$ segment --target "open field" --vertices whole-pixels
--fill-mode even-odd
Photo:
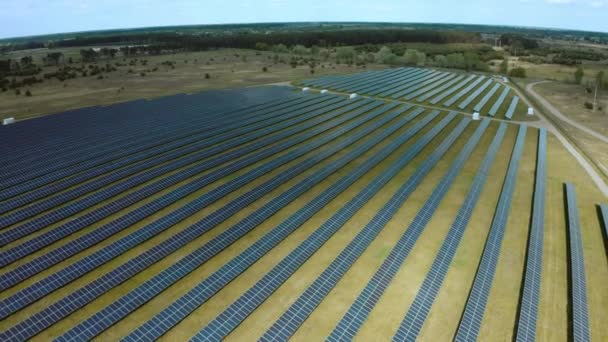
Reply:
[[[570,315],[568,232],[563,185],[567,181],[577,186],[591,340],[607,340],[608,330],[603,319],[608,313],[608,300],[604,291],[608,276],[608,260],[596,205],[608,201],[554,136],[548,133],[547,150],[539,151],[540,130],[529,126],[524,138],[520,124],[495,120],[472,121],[468,115],[448,114],[487,80],[483,79],[448,106],[441,105],[467,86],[463,85],[431,108],[429,100],[417,102],[369,93],[372,98],[349,99],[340,95],[269,90],[247,104],[231,102],[230,97],[208,98],[203,94],[181,95],[45,117],[0,128],[2,152],[7,152],[0,185],[0,287],[0,339],[45,341],[62,336],[63,340],[117,340],[138,331],[138,335],[169,341],[188,339],[200,332],[235,341],[268,338],[274,323],[295,341],[318,341],[334,333],[347,321],[356,299],[367,300],[371,307],[355,330],[358,340],[390,340],[395,334],[421,291],[443,243],[456,243],[451,260],[415,335],[422,340],[449,340],[456,335],[476,277],[489,233],[496,230],[494,218],[504,214],[505,226],[486,302],[480,307],[483,319],[474,332],[480,340],[511,340],[517,332],[534,196],[546,199],[542,269],[535,336],[540,340],[568,341]],[[199,64],[153,73],[137,80],[153,94],[170,81],[195,90],[214,80],[196,79],[186,73],[204,73],[209,52],[197,56]],[[227,59],[222,73],[213,66],[218,83],[230,87],[256,82],[264,56],[248,56],[248,63]],[[415,68],[388,71],[402,73],[397,82],[417,73],[432,83],[411,83],[430,90],[453,75]],[[308,69],[286,66],[270,66],[269,81],[291,79],[297,82],[310,77]],[[547,152],[546,193],[535,195],[537,157]],[[451,234],[453,222],[462,215],[470,215],[458,244]],[[276,322],[296,308],[303,316],[294,317],[294,329]],[[490,90],[494,81],[461,110],[466,113]],[[512,89],[496,113],[502,120],[514,93]],[[365,297],[364,288],[379,280],[378,296]],[[520,100],[512,120],[525,119],[525,107]],[[325,282],[324,293],[316,297],[308,290]],[[469,200],[469,192],[480,186],[477,200]],[[39,121],[50,128],[33,135]],[[511,207],[507,212],[496,209],[500,200]],[[244,76],[238,79],[230,70],[232,65]],[[487,102],[495,103],[504,85]],[[376,86],[399,87],[387,81]],[[347,72],[339,67],[325,72]]]
[[[21,119],[94,105],[104,105],[144,98],[152,98],[182,93],[192,93],[210,89],[236,88],[263,84],[293,81],[311,77],[309,65],[299,65],[294,69],[289,63],[291,54],[277,54],[284,63],[274,63],[274,53],[235,49],[221,49],[216,51],[194,52],[154,56],[143,56],[123,59],[119,57],[109,60],[100,60],[97,64],[102,67],[106,64],[124,63],[127,65],[117,67],[117,71],[102,74],[106,77],[100,80],[95,76],[79,77],[62,81],[52,79],[30,86],[33,97],[16,96],[13,91],[0,92],[0,116]],[[363,70],[359,67],[328,62],[322,62],[315,69],[315,75],[343,74]],[[18,58],[30,54],[36,63],[41,63],[41,58],[47,54],[50,50],[41,50],[37,52],[21,52],[10,57]],[[79,49],[64,49],[65,59],[79,57]],[[366,67],[371,70],[386,67],[381,65],[370,64]],[[57,67],[44,67],[43,73],[56,71]],[[174,63],[174,68],[161,64],[166,61]],[[133,67],[127,64],[132,60],[138,61]],[[147,60],[146,66],[141,64],[140,60]],[[267,66],[267,72],[262,71]],[[146,76],[140,76],[143,71]],[[207,80],[205,74],[211,77]],[[81,65],[77,63],[72,66]]]

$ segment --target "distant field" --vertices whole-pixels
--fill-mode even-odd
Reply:
[[[215,51],[183,53],[171,55],[137,57],[138,61],[144,59],[148,61],[146,67],[142,65],[119,67],[117,71],[105,74],[108,77],[98,81],[95,76],[80,77],[62,82],[54,79],[29,87],[33,97],[16,96],[13,91],[0,93],[0,117],[14,117],[21,119],[77,108],[95,105],[104,105],[141,98],[151,98],[181,93],[190,93],[208,89],[236,88],[269,83],[286,82],[303,79],[316,75],[341,74],[361,71],[360,67],[324,62],[315,68],[315,74],[311,75],[309,65],[302,65],[292,68],[289,64],[289,55],[280,55],[286,63],[275,64],[272,57],[276,54],[269,52],[256,52],[252,50],[223,49]],[[26,51],[13,55],[18,59],[23,55],[32,55],[37,63],[49,51],[41,50],[36,52]],[[70,56],[79,57],[79,49],[66,49],[65,54],[66,61]],[[165,61],[175,62],[175,69],[160,65]],[[126,62],[131,60],[117,57],[107,63]],[[379,65],[368,65],[367,69],[373,70],[387,67]],[[143,77],[139,73],[158,67],[158,71],[148,72]],[[45,67],[42,73],[54,70],[54,67]],[[101,60],[97,65],[104,66],[107,61]],[[210,78],[206,79],[204,74],[209,74]],[[263,72],[264,66],[269,71]],[[127,72],[132,68],[132,73]]]

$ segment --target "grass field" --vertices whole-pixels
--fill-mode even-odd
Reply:
[[[351,73],[363,70],[359,67],[332,63],[331,61],[323,62],[315,70],[315,74],[311,75],[309,65],[300,65],[293,69],[289,64],[290,54],[279,54],[286,63],[275,64],[272,58],[276,54],[271,52],[257,52],[252,50],[223,49],[215,51],[194,52],[166,55],[137,57],[148,60],[146,67],[142,65],[119,67],[117,71],[105,74],[106,78],[97,81],[96,76],[80,77],[62,82],[56,79],[46,80],[42,83],[31,86],[32,97],[16,96],[13,91],[0,92],[0,116],[21,119],[77,108],[96,105],[103,105],[143,98],[152,98],[182,93],[192,93],[210,89],[236,88],[262,84],[288,82],[321,75]],[[65,58],[79,56],[79,49],[68,49],[65,53]],[[37,63],[48,51],[44,50],[32,56]],[[106,62],[113,63],[117,62],[124,63],[132,59],[116,58]],[[174,70],[160,64],[166,61],[175,62]],[[143,78],[140,73],[158,66],[158,71],[148,72]],[[370,64],[367,69],[385,68],[386,66]],[[52,72],[56,67],[45,67],[43,72]],[[106,61],[101,59],[99,66],[105,65]],[[210,78],[206,79],[204,74],[209,74]],[[268,71],[264,72],[263,67],[267,67]],[[19,58],[18,54],[13,58]]]
[[[563,184],[572,181],[577,188],[586,271],[591,336],[594,342],[608,339],[608,328],[603,322],[608,312],[605,284],[608,282],[607,256],[595,205],[608,201],[595,187],[584,171],[553,135],[549,135],[543,268],[537,332],[538,341],[568,341],[569,298],[567,226],[566,227]],[[471,185],[500,123],[493,120],[449,190],[404,263],[357,334],[357,340],[388,340],[392,338],[409,307],[412,303]],[[316,341],[328,336],[406,230],[480,122],[472,121],[335,287],[294,334],[293,341]],[[473,210],[471,220],[418,338],[423,340],[448,340],[454,338],[480,260],[520,124],[510,123],[477,205]],[[539,130],[529,127],[497,268],[479,335],[480,340],[512,340],[515,334],[522,280],[525,268]],[[460,114],[275,291],[227,336],[227,341],[257,340],[324,270],[416,170],[464,116]],[[187,340],[229,306],[361,190],[384,171],[446,115],[448,108],[401,146],[336,197],[287,237],[162,337],[166,341]],[[425,108],[425,112],[387,137],[380,143],[312,187],[202,265],[95,338],[100,341],[117,340],[149,320],[336,182],[346,176],[417,123],[432,109]],[[192,239],[185,245],[63,319],[60,320],[31,339],[35,341],[47,341],[59,336],[205,244],[306,178],[337,162],[340,158],[362,145],[364,140],[385,131],[398,120],[395,118],[372,133],[284,182],[206,233]],[[155,236],[0,321],[0,331],[5,331],[122,264],[204,219],[216,210],[308,158],[318,155],[342,139],[361,131],[391,113],[392,110],[244,185]],[[259,68],[265,64],[251,56],[247,63],[228,61],[219,70],[215,66],[211,80],[196,77],[196,72],[204,73],[206,65],[181,66],[171,71],[155,73],[136,80],[142,86],[141,90],[132,85],[126,88],[152,97],[170,82],[180,83],[180,92],[199,90],[212,81],[219,87],[260,82]],[[285,155],[316,139],[320,139],[346,126],[354,120],[349,120],[330,130],[218,180],[99,243],[65,260],[0,293],[1,301],[240,176],[277,157]],[[117,213],[3,268],[1,276],[193,180],[193,176]],[[270,67],[268,82],[309,78],[308,68]],[[33,237],[44,233],[114,200],[117,196],[0,248],[0,252],[27,242]],[[279,146],[313,129],[312,127],[268,146]],[[226,50],[196,55],[200,62],[212,54],[226,55]],[[514,120],[522,119],[523,101],[519,103]],[[329,73],[350,71],[345,67],[326,70]],[[207,170],[196,177],[208,174],[228,163]],[[132,193],[150,183],[143,184],[120,195]],[[242,146],[219,152],[222,155]],[[114,77],[100,82],[113,82]],[[96,96],[101,101],[112,99]],[[302,127],[308,120],[294,126]],[[48,101],[57,99],[49,94]],[[257,151],[238,158],[241,160]],[[509,96],[503,107],[510,103]]]

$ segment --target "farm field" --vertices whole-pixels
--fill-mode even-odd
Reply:
[[[94,105],[106,105],[144,98],[152,98],[183,93],[193,93],[213,89],[228,89],[311,78],[310,67],[306,64],[293,67],[288,63],[292,55],[267,51],[257,51],[241,49],[219,49],[214,51],[193,52],[120,58],[109,60],[101,60],[95,63],[75,63],[70,66],[95,66],[103,67],[108,63],[113,66],[118,63],[117,70],[103,74],[104,78],[100,79],[93,75],[62,81],[53,78],[31,86],[32,97],[16,96],[13,91],[0,93],[0,111],[3,117],[14,117],[18,119],[30,118],[62,111]],[[322,61],[315,69],[315,75],[340,74],[356,72],[360,67],[343,64],[335,64],[330,61]],[[16,59],[26,56],[32,56],[34,63],[41,65],[43,56],[55,50],[45,50],[16,52],[10,56]],[[80,58],[79,49],[75,48],[61,49],[67,61],[71,57],[75,60]],[[371,70],[386,67],[379,64],[371,64],[366,67]],[[44,68],[45,73],[55,72],[57,67],[49,66]],[[280,57],[275,63],[274,55]]]
[[[321,89],[326,88],[333,91],[345,93],[352,93],[423,105],[424,106],[445,109],[451,109],[467,113],[480,112],[480,114],[502,119],[519,121],[536,120],[533,116],[527,116],[527,106],[518,97],[508,84],[503,84],[488,76],[453,72],[446,72],[425,68],[412,68],[407,67],[376,71],[371,71],[350,75],[328,76],[301,82],[302,85]]]
[[[510,340],[518,336],[562,342],[586,334],[593,340],[606,340],[608,265],[603,221],[597,206],[608,201],[552,133],[526,125],[526,108],[505,85],[485,77],[420,68],[397,68],[294,82],[333,93],[303,92],[284,87],[261,87],[233,93],[242,101],[234,101],[228,92],[212,96],[204,92],[80,109],[0,127],[0,150],[6,160],[0,168],[0,341],[152,340],[314,340],[471,340]],[[481,109],[482,121],[470,118],[475,106]],[[340,93],[366,94],[352,99]]]

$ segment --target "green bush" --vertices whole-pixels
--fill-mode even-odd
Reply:
[[[523,78],[527,77],[526,76],[526,71],[525,69],[521,67],[516,67],[518,68],[513,68],[513,69],[509,71],[509,76]]]

